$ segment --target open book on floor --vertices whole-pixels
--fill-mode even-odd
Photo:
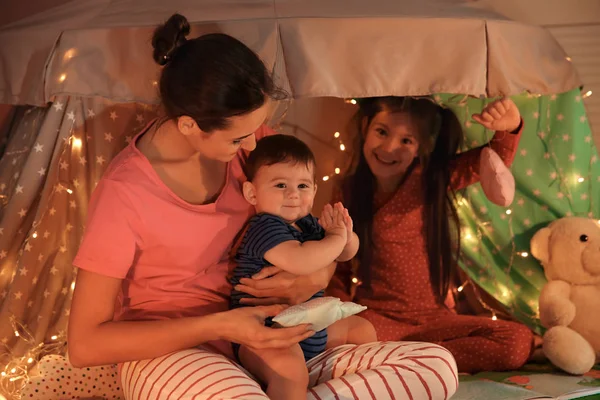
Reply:
[[[451,398],[455,400],[477,400],[481,399],[492,400],[522,400],[545,399],[567,400],[596,395],[588,400],[600,400],[600,371],[594,370],[584,376],[574,376],[558,372],[546,373],[523,371],[518,371],[499,373],[482,373],[471,376],[461,376],[458,392]]]

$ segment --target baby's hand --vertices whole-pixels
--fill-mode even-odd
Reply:
[[[521,120],[520,112],[514,102],[508,98],[503,98],[489,104],[482,110],[481,114],[473,114],[472,118],[486,128],[495,131],[504,131],[513,132],[519,127]]]
[[[337,203],[336,206],[341,206],[339,207],[343,209],[344,222],[346,227],[347,233],[347,244],[348,242],[349,244],[353,237],[353,221],[349,214],[348,209],[344,208],[343,207],[341,203]]]
[[[348,232],[345,220],[344,209],[341,203],[337,203],[334,207],[328,204],[324,208],[319,221],[326,233],[326,235],[338,235],[342,237],[346,242],[348,239]]]

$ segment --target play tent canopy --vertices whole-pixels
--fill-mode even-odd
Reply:
[[[522,93],[549,94],[566,92],[582,84],[566,54],[549,32],[543,28],[512,21],[493,12],[477,8],[476,3],[456,0],[326,0],[90,0],[64,1],[60,4],[9,23],[0,28],[0,103],[43,105],[62,94],[87,97],[100,96],[117,102],[157,102],[155,82],[160,67],[152,63],[150,39],[154,27],[176,12],[186,15],[192,26],[191,37],[209,32],[223,32],[239,38],[257,52],[276,76],[279,84],[297,98],[322,96],[357,97],[389,95],[424,95],[434,93],[456,93],[489,97]]]

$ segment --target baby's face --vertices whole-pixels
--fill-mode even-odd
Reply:
[[[252,183],[255,189],[256,201],[255,206],[257,213],[267,213],[279,216],[288,222],[294,222],[310,213],[312,208],[316,191],[316,185],[314,181],[314,165],[307,166],[302,163],[287,162],[261,167],[257,172]]]

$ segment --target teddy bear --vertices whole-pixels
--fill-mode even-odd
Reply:
[[[541,323],[547,329],[543,337],[543,349],[546,356],[555,366],[571,374],[578,375],[588,372],[600,358],[600,221],[578,217],[566,217],[554,221],[547,226],[536,232],[531,241],[531,254],[541,262],[548,282],[544,285],[539,298],[539,310]]]

